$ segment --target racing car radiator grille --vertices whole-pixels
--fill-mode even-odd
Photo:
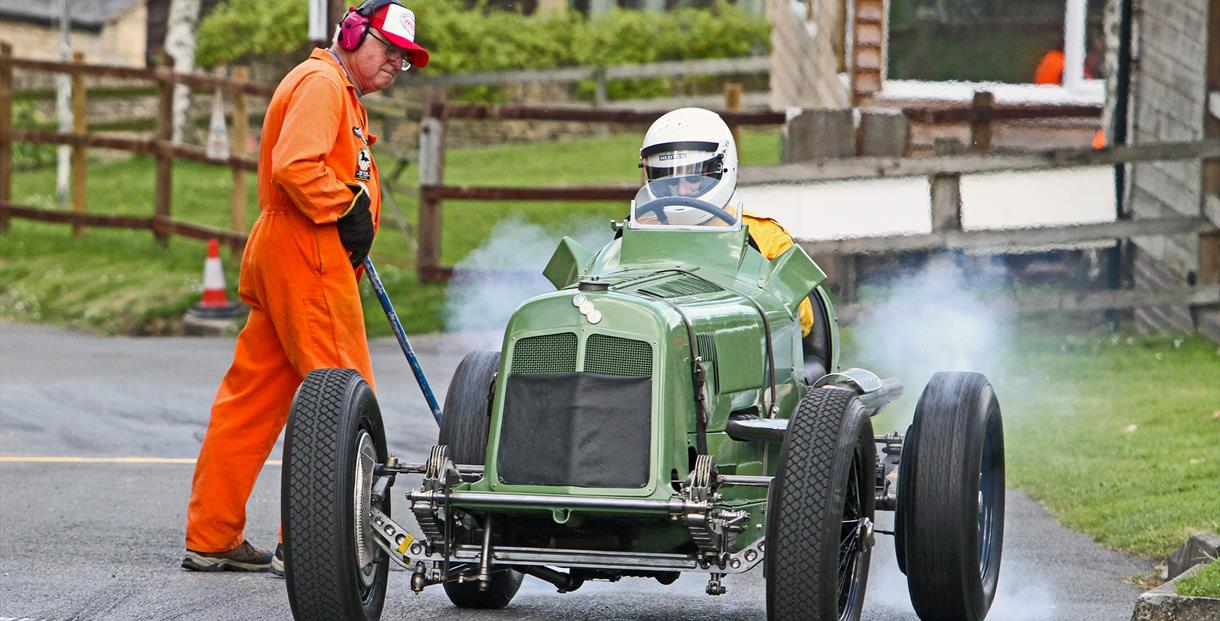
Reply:
[[[517,374],[546,374],[575,372],[577,355],[577,338],[575,333],[566,332],[525,338],[517,341],[513,349],[513,358],[511,372]]]
[[[611,375],[647,377],[652,376],[652,347],[646,342],[597,334],[588,337],[585,350],[584,371],[588,373],[597,373]]]

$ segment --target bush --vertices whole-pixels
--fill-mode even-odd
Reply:
[[[674,60],[739,57],[768,52],[770,28],[765,16],[748,14],[736,6],[722,0],[709,9],[683,8],[661,15],[614,9],[590,21],[576,11],[529,16],[516,12],[489,8],[481,3],[467,9],[465,0],[438,0],[413,6],[420,24],[419,42],[433,54],[427,69],[431,75],[590,65],[610,65]],[[251,11],[248,5],[230,0],[205,17],[200,27],[196,62],[204,67],[295,55],[302,57],[307,17],[298,0],[263,0],[258,11]],[[610,97],[657,95],[672,91],[673,85],[663,80],[612,83]],[[478,88],[463,92],[467,98],[495,99],[496,89]],[[591,92],[591,84],[581,90]]]
[[[51,165],[56,162],[56,146],[48,144],[34,144],[22,142],[15,142],[12,146],[12,162],[15,169],[22,170]],[[33,102],[19,101],[13,103],[12,116],[12,123],[14,127],[24,127],[33,128],[45,126],[47,122],[38,112]]]
[[[308,12],[299,0],[260,0],[257,4],[240,0],[225,0],[201,21],[198,29],[196,47],[196,64],[204,68],[250,61],[280,61],[293,57],[301,57],[308,48]]]

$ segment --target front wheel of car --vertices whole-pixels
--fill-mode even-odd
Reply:
[[[934,374],[921,396],[903,446],[900,464],[898,503],[895,519],[897,554],[907,577],[911,600],[918,616],[923,620],[980,621],[985,618],[997,590],[1003,541],[1005,488],[1003,428],[998,400],[986,377],[978,373],[946,372]]]
[[[495,351],[480,351],[467,354],[457,367],[445,398],[443,418],[438,443],[449,446],[451,459],[457,464],[483,465],[485,461],[495,379],[501,355]],[[497,609],[506,607],[515,596],[523,581],[523,574],[502,566],[494,571],[487,589],[482,590],[477,582],[445,582],[444,589],[451,602],[460,608]],[[481,541],[481,530],[463,530],[454,536],[462,543],[477,543]],[[468,573],[476,569],[473,565],[454,565],[453,570]]]
[[[387,454],[381,415],[373,391],[357,371],[350,369],[323,369],[310,372],[298,389],[292,403],[285,439],[281,489],[286,586],[294,619],[345,619],[362,621],[379,619],[385,599],[389,557],[375,542],[371,524],[373,469]],[[391,512],[388,496],[375,506],[385,513]]]
[[[830,387],[813,390],[802,399],[790,421],[780,452],[779,470],[769,494],[765,568],[768,618],[772,620],[809,619],[846,621],[859,619],[862,610],[872,544],[875,497],[875,449],[871,422],[853,391]]]

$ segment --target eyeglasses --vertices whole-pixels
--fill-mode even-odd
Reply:
[[[398,60],[401,64],[401,70],[406,71],[410,69],[411,64],[408,58],[406,50],[392,44],[376,34],[374,30],[370,29],[367,33],[383,45],[386,57],[391,61]]]

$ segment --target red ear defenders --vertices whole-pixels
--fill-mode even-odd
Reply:
[[[357,50],[367,35],[372,15],[379,9],[390,4],[401,4],[395,0],[367,0],[357,7],[350,7],[347,13],[341,21],[337,40],[340,48],[349,51]]]

